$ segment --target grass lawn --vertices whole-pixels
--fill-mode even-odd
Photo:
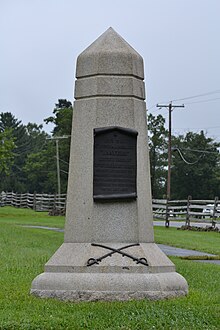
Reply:
[[[158,226],[154,227],[155,239],[157,243],[165,244],[181,248],[185,248],[220,255],[220,234],[216,232],[202,232],[196,231],[178,230],[173,227],[167,228]]]
[[[113,330],[118,329],[125,330],[134,329],[138,330],[149,329],[170,329],[175,330],[194,329],[198,330],[203,329],[209,330],[213,329],[220,330],[220,267],[217,265],[201,263],[180,259],[176,257],[171,258],[175,264],[178,272],[182,274],[188,282],[190,290],[187,297],[162,301],[150,301],[144,300],[140,301],[118,302],[67,303],[52,299],[42,299],[34,297],[29,294],[31,283],[35,276],[42,272],[44,264],[48,260],[63,241],[63,233],[23,227],[20,225],[43,225],[62,228],[64,224],[64,217],[51,217],[44,213],[36,213],[30,210],[15,209],[10,207],[2,207],[0,211],[0,287],[0,329],[10,330],[43,329],[48,330],[71,329]],[[219,253],[219,234],[207,232],[189,232],[157,227],[155,231],[155,237],[157,242],[183,247],[192,248],[211,253]]]
[[[30,209],[22,209],[11,207],[1,207],[0,210],[0,218],[1,224],[22,225],[37,225],[53,227],[62,228],[64,227],[64,217],[62,216],[49,216],[47,212],[36,212]]]

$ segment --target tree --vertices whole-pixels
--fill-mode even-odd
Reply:
[[[54,150],[51,144],[46,144],[43,149],[42,149],[37,152],[30,153],[27,158],[24,168],[27,178],[27,189],[29,192],[50,193],[56,193],[56,184],[57,180],[56,175],[56,169],[55,162],[51,161],[54,157]]]
[[[166,169],[167,161],[167,142],[168,132],[164,125],[165,125],[165,120],[162,115],[154,116],[150,113],[148,116],[148,122],[149,144],[150,164],[151,174],[151,178],[152,194],[154,198],[162,198],[165,193],[165,189],[167,173]]]
[[[53,111],[54,116],[51,116],[45,119],[44,118],[44,122],[49,123],[53,123],[55,126],[53,130],[53,136],[58,135],[71,135],[72,123],[72,118],[73,108],[71,102],[66,100],[67,99],[59,99],[57,104],[56,102],[55,107]]]
[[[54,193],[57,189],[56,153],[56,149],[54,141],[46,139],[50,136],[43,130],[43,126],[35,123],[30,123],[23,125],[21,121],[16,118],[9,112],[1,113],[0,114],[0,141],[4,141],[4,151],[3,148],[3,143],[1,143],[0,150],[1,163],[0,168],[1,172],[0,191],[3,190],[22,192],[30,191]],[[73,110],[71,102],[64,99],[59,99],[54,108],[53,115],[44,121],[55,125],[52,134],[53,137],[66,135],[70,138],[59,141],[62,191],[66,193],[68,173],[68,167],[70,147],[70,139],[72,123],[72,114]],[[9,145],[9,131],[11,135],[13,142],[11,149],[8,146],[6,154],[6,145]],[[14,158],[12,163],[12,157],[8,155],[10,150]]]
[[[73,108],[71,102],[64,99],[59,99],[55,106],[53,113],[55,115],[50,117],[43,120],[47,123],[53,123],[55,126],[53,130],[52,135],[55,139],[56,136],[62,137],[63,136],[68,136],[68,139],[59,139],[59,147],[61,175],[61,191],[66,192],[67,188],[68,170],[69,159],[70,153],[70,139],[72,126],[72,122]],[[52,139],[49,143],[53,145],[54,149],[54,157],[53,155],[54,164],[56,164],[56,158],[55,143]]]
[[[188,132],[185,136],[181,135],[177,137],[173,137],[173,150],[171,184],[171,190],[172,198],[185,199],[189,195],[190,195],[197,199],[212,199],[216,196],[220,196],[220,180],[219,176],[220,162],[220,158],[218,148],[220,147],[220,143],[217,143],[211,138],[206,137],[203,131],[199,133]]]
[[[31,152],[38,152],[40,148],[41,149],[42,149],[46,142],[46,138],[49,137],[49,133],[48,135],[44,130],[43,132],[43,125],[41,124],[39,125],[35,123],[30,123],[30,122],[26,125],[26,129],[29,141],[30,141],[30,146]]]
[[[25,176],[23,172],[22,168],[25,162],[26,155],[29,150],[29,145],[30,141],[28,139],[26,128],[24,125],[9,112],[2,113],[0,115],[0,128],[1,132],[6,132],[4,131],[10,130],[13,139],[14,145],[13,151],[14,159],[9,175],[5,173],[2,174],[2,179],[0,183],[0,190],[8,190],[23,191],[25,188]]]
[[[3,172],[6,176],[7,175],[10,173],[10,169],[13,163],[14,159],[13,148],[14,150],[14,140],[12,136],[12,133],[10,129],[5,129],[4,131],[0,131],[0,172],[2,176]]]
[[[43,125],[38,125],[34,123],[28,123],[26,127],[30,142],[31,149],[26,158],[23,170],[27,179],[26,187],[28,191],[33,192],[55,192],[55,184],[56,180],[55,175],[55,167],[51,161],[54,154],[54,150],[51,150],[51,146],[48,145],[47,138],[50,136],[45,132],[43,130]]]
[[[39,188],[39,183],[43,180],[39,171],[37,175],[38,179],[36,180],[36,184],[32,181],[30,179],[29,173],[27,172],[26,165],[27,161],[31,154],[35,153],[39,154],[41,150],[45,149],[46,138],[48,135],[42,130],[43,125],[38,125],[34,123],[28,123],[27,125],[23,125],[21,121],[17,119],[11,113],[8,112],[0,114],[0,130],[3,132],[10,131],[14,142],[13,147],[13,152],[14,160],[8,173],[2,173],[2,179],[0,183],[0,190],[12,190],[18,192],[34,191]],[[32,163],[33,168],[32,173],[34,170],[34,163]]]

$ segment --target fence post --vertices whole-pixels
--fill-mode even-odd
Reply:
[[[165,226],[167,228],[169,228],[170,223],[169,218],[169,201],[167,198],[166,205],[166,211]]]
[[[17,207],[17,197],[18,193],[15,193],[15,198],[13,195],[13,206]]]
[[[33,210],[36,211],[36,191],[34,191],[33,198]]]
[[[216,221],[215,221],[217,217],[216,215],[218,202],[218,197],[215,197],[213,210],[212,221],[212,226],[214,229],[216,225]]]
[[[19,207],[20,208],[21,208],[22,202],[22,193],[20,193],[19,204],[20,202]]]
[[[55,192],[54,197],[53,209],[55,212],[56,208],[56,202],[57,196]]]
[[[187,203],[187,208],[186,221],[185,225],[186,227],[190,226],[190,202],[192,198],[192,196],[188,196]]]

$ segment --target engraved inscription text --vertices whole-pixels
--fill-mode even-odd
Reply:
[[[137,132],[133,130],[119,127],[107,127],[94,130],[94,174],[93,195],[95,200],[116,199],[125,199],[136,198],[137,195],[136,190],[136,178],[137,158],[136,156]]]

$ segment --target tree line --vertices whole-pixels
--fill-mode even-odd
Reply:
[[[44,123],[53,123],[54,127],[51,134],[46,133],[43,129],[43,125],[39,125],[35,123],[29,123],[25,125],[10,112],[4,112],[0,113],[0,172],[1,176],[0,185],[0,192],[5,191],[49,193],[57,193],[57,171],[56,146],[53,138],[60,136],[68,136],[69,138],[59,140],[59,158],[61,182],[61,192],[65,193],[67,189],[68,171],[71,132],[73,108],[71,102],[64,99],[59,99],[55,106],[52,116],[44,119]],[[190,194],[193,198],[204,199],[212,199],[216,196],[220,196],[220,156],[219,152],[220,144],[216,142],[213,138],[207,136],[203,130],[198,133],[190,132],[180,135],[172,135],[171,195],[172,199],[186,199]],[[148,113],[148,138],[150,158],[152,192],[153,198],[166,198],[167,163],[168,153],[168,131],[165,126],[165,118],[161,115],[154,116]]]

